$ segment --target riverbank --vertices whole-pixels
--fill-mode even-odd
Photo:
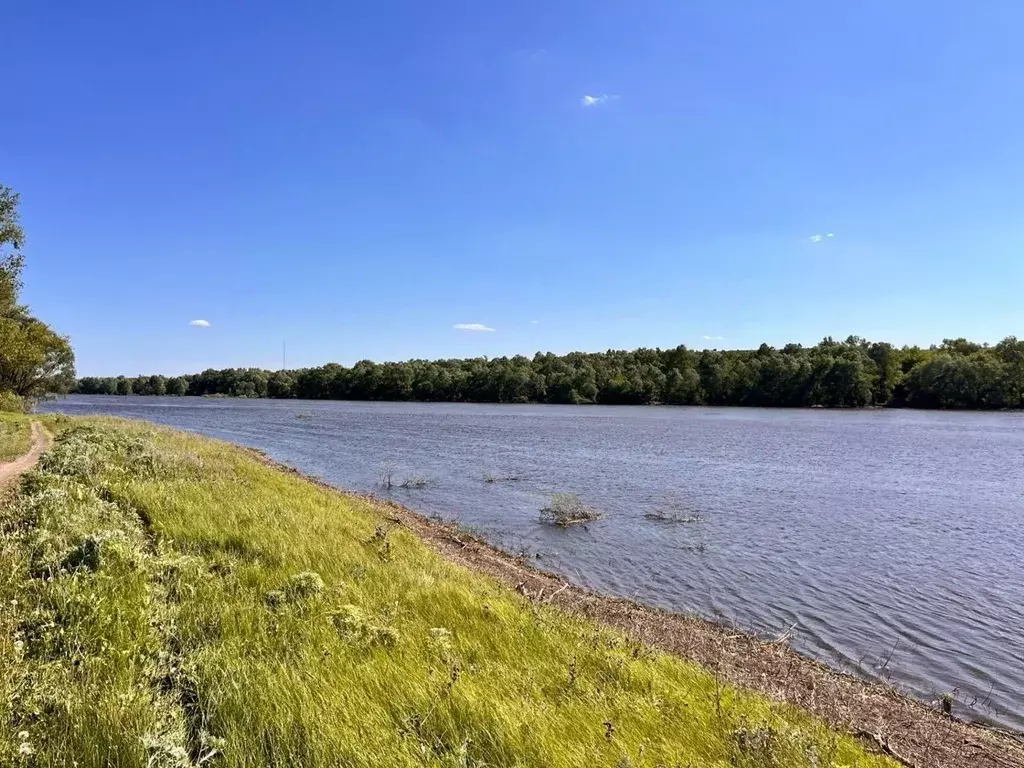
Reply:
[[[598,591],[777,635],[793,627],[793,646],[831,666],[889,683],[926,702],[952,692],[956,714],[1024,732],[1019,691],[1024,690],[1024,669],[1010,637],[1024,636],[1024,563],[1018,556],[1016,519],[1024,500],[1024,467],[1011,460],[1024,451],[1020,416],[895,410],[856,411],[383,404],[182,398],[72,398],[43,408],[72,415],[113,415],[159,423],[266,450],[277,459],[346,489],[379,494],[380,468],[394,466],[396,486],[411,477],[427,477],[430,485],[387,494],[428,516],[456,520],[510,552],[537,554],[536,564]],[[558,492],[571,492],[605,516],[599,523],[569,532],[538,523],[538,512]],[[485,483],[485,476],[523,478],[516,482]],[[657,519],[660,510],[686,521],[672,524]]]
[[[2,511],[0,602],[0,700],[4,725],[0,765],[156,766],[359,765],[750,766],[892,765],[889,759],[799,710],[733,687],[723,677],[551,604],[524,585],[517,591],[438,555],[405,524],[395,523],[397,509],[329,489],[256,459],[250,451],[200,437],[112,419],[73,420],[57,416],[50,425],[58,440]]]
[[[660,610],[633,601],[601,595],[565,582],[559,577],[536,568],[528,558],[512,556],[452,524],[430,519],[390,500],[341,490],[278,462],[253,449],[245,449],[265,464],[305,479],[348,498],[370,504],[390,522],[409,530],[449,561],[499,581],[537,605],[550,605],[580,618],[620,631],[632,640],[702,666],[724,683],[763,694],[770,699],[806,710],[840,732],[851,734],[868,747],[889,755],[905,766],[1000,768],[1024,766],[1024,736],[945,714],[940,701],[930,706],[899,693],[894,687],[846,674],[795,652],[781,637],[771,642],[730,626],[687,615]]]

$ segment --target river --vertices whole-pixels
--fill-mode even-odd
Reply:
[[[641,407],[376,403],[140,397],[74,396],[40,408],[74,415],[110,414],[156,422],[262,449],[274,458],[347,489],[375,492],[380,467],[393,466],[396,483],[412,475],[431,479],[426,488],[390,490],[391,497],[416,510],[456,521],[510,551],[529,553],[541,567],[586,587],[679,611],[694,612],[764,634],[790,633],[793,647],[839,668],[892,683],[926,702],[953,691],[955,712],[1024,730],[1024,414]],[[539,523],[539,511],[555,492],[573,493],[606,516],[596,523],[561,530]],[[519,481],[484,482],[486,476],[522,475]],[[685,523],[649,519],[656,509]]]

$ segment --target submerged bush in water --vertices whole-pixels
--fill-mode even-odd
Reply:
[[[515,473],[504,475],[496,475],[489,473],[484,473],[484,482],[488,483],[509,482],[517,482],[525,479],[525,475]]]
[[[644,514],[645,519],[661,522],[680,523],[695,523],[703,521],[703,517],[698,513],[691,513],[684,511],[654,509]]]
[[[378,486],[385,490],[391,490],[393,486],[393,479],[395,471],[394,467],[389,464],[384,464],[378,470]]]
[[[604,517],[599,512],[586,506],[574,493],[555,493],[549,505],[541,510],[540,518],[542,522],[557,525],[562,527],[594,521]]]

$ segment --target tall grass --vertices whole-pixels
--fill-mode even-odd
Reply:
[[[0,765],[47,766],[303,766],[864,766],[891,765],[805,715],[724,685],[707,671],[631,643],[615,633],[535,604],[489,580],[444,561],[405,530],[390,528],[373,507],[265,466],[241,450],[192,435],[97,419],[64,434],[0,519]]]
[[[0,462],[10,461],[22,455],[28,451],[31,443],[30,422],[23,416],[8,413],[0,412]]]

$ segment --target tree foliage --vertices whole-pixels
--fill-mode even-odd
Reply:
[[[1011,336],[993,347],[956,338],[930,348],[896,346],[852,336],[841,342],[828,338],[811,348],[791,343],[779,350],[763,343],[757,350],[690,350],[685,347],[566,354],[538,353],[532,356],[376,363],[364,359],[350,368],[333,363],[313,368],[275,372],[255,368],[214,370],[171,379],[143,375],[135,379],[81,378],[76,391],[87,394],[159,394],[161,380],[167,394],[320,399],[518,403],[723,405],[777,407],[855,407],[876,406],[975,409],[1024,408],[1024,343]]]
[[[0,392],[5,392],[28,401],[38,399],[50,394],[66,392],[75,385],[74,356],[68,338],[55,333],[46,323],[30,315],[28,307],[20,303],[24,257],[20,250],[24,242],[24,233],[20,225],[18,213],[19,197],[10,188],[0,185]]]

